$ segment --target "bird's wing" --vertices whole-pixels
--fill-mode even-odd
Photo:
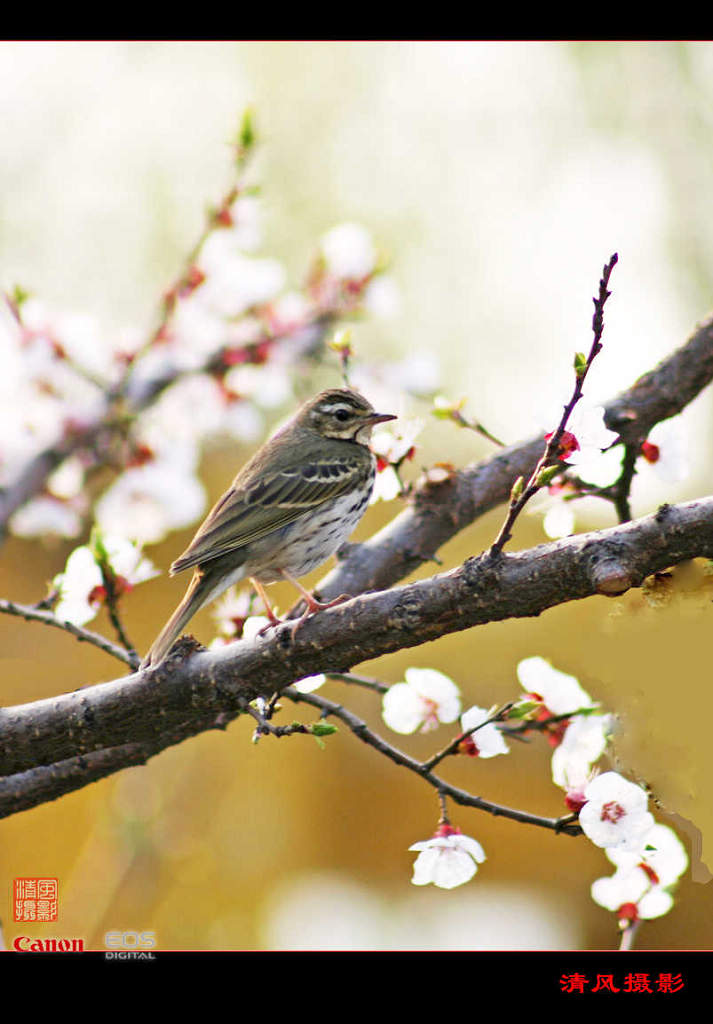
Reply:
[[[248,487],[239,487],[239,477],[213,508],[184,553],[171,566],[171,575],[190,567],[213,560],[284,527],[325,502],[345,494],[357,486],[363,469],[361,461],[347,456],[325,460],[314,459],[307,464],[266,475]]]

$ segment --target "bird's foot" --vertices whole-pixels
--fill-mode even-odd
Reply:
[[[269,621],[257,632],[256,636],[261,637],[278,625],[289,623],[292,627],[292,638],[303,622],[313,614],[334,607],[351,599],[352,595],[342,594],[331,601],[323,602],[319,600],[293,580],[291,580],[302,593],[302,600],[282,619],[276,616],[267,602],[263,591],[262,595]],[[300,615],[295,613],[303,602],[306,606]]]
[[[273,628],[282,624],[284,620],[275,615],[271,608],[267,608],[267,612],[269,621],[261,629],[257,631],[256,636],[261,637]]]
[[[322,602],[318,600],[311,595],[305,597],[305,601],[307,605],[307,609],[302,618],[306,617],[307,615],[333,607],[352,599],[350,594],[343,594],[328,602]]]
[[[291,617],[294,611],[288,613],[288,619],[292,625],[292,633],[291,635],[293,640],[298,629],[304,622],[314,614],[336,606],[352,599],[350,594],[343,594],[333,600],[326,602],[319,601],[310,594],[305,593],[304,600],[306,607],[302,613],[293,618]],[[299,604],[294,607],[299,608]]]

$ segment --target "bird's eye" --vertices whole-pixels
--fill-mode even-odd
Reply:
[[[336,419],[337,419],[341,422],[345,422],[351,418],[351,413],[347,410],[342,408],[337,410],[334,414]]]

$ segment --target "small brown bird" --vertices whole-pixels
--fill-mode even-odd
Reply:
[[[304,404],[293,418],[260,448],[238,474],[227,492],[221,497],[202,524],[186,551],[170,566],[170,575],[193,567],[193,577],[184,598],[162,630],[140,666],[155,666],[165,659],[178,635],[196,612],[236,582],[248,577],[264,602],[271,625],[279,623],[267,599],[263,585],[285,579],[291,582],[307,601],[306,615],[339,602],[320,603],[297,580],[328,559],[350,535],[367,507],[375,478],[375,459],[368,446],[373,426],[397,417],[375,412],[369,402],[356,392],[347,388],[326,390]]]

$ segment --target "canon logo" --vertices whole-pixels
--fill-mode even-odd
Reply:
[[[13,942],[14,951],[25,952],[84,952],[84,940],[80,938],[61,938],[33,939],[26,936],[17,936]]]

